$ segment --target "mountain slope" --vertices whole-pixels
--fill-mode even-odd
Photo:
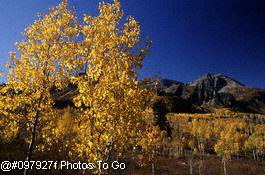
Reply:
[[[169,96],[176,96],[188,101],[189,103],[209,109],[213,108],[222,107],[226,107],[231,108],[238,111],[246,112],[265,113],[265,90],[261,89],[253,88],[247,86],[225,75],[221,74],[206,74],[195,80],[191,82],[186,84],[182,83],[173,83],[169,86],[159,86],[164,88],[159,89],[160,93]]]

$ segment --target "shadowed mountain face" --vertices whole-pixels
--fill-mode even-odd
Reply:
[[[186,84],[170,80],[166,80],[167,84],[165,85],[163,84],[165,80],[159,80],[160,86],[158,90],[161,94],[168,96],[175,96],[187,101],[188,103],[208,109],[219,107],[226,107],[231,108],[238,111],[245,112],[265,113],[265,90],[261,89],[253,88],[247,86],[227,76],[220,74],[206,74],[196,80]],[[172,82],[171,85],[167,82]]]

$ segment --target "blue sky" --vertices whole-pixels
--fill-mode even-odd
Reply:
[[[150,37],[153,41],[153,46],[150,54],[145,60],[143,69],[141,71],[141,76],[152,76],[158,74],[164,77],[181,81],[186,82],[193,80],[206,73],[222,73],[230,76],[245,84],[252,86],[265,88],[265,1],[261,0],[224,0],[218,1],[206,0],[121,0],[123,9],[125,12],[125,17],[130,15],[135,17],[141,24],[143,37]],[[15,49],[14,43],[22,39],[21,32],[36,19],[36,12],[46,13],[48,8],[58,4],[59,0],[43,0],[39,1],[33,0],[0,0],[0,64],[3,68],[9,52]],[[76,6],[78,16],[82,17],[84,13],[97,14],[97,10],[98,0],[69,0],[71,6]]]

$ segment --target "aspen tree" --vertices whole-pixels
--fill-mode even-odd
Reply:
[[[9,138],[20,130],[22,134],[29,146],[26,160],[30,162],[36,143],[36,139],[40,137],[42,128],[50,121],[56,120],[54,114],[55,110],[53,107],[54,101],[50,93],[52,89],[62,89],[66,87],[70,81],[70,77],[76,74],[78,70],[82,69],[83,64],[78,55],[78,50],[81,44],[75,40],[79,34],[79,26],[74,13],[67,9],[67,2],[63,0],[56,8],[52,8],[47,15],[41,16],[31,25],[24,31],[25,40],[16,43],[18,49],[18,53],[14,52],[10,54],[10,61],[8,65],[9,72],[7,85],[1,89],[0,112],[3,116],[5,131],[4,135]],[[23,173],[27,175],[27,170]]]

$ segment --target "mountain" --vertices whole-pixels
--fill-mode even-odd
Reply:
[[[157,80],[160,84],[158,90],[160,95],[168,97],[168,96],[181,98],[183,100],[195,106],[208,110],[221,107],[230,108],[234,110],[242,112],[265,113],[265,89],[252,88],[245,85],[225,75],[221,74],[206,74],[187,84],[171,80]]]
[[[157,89],[159,97],[154,107],[155,108],[166,113],[169,112],[183,113],[198,112],[208,112],[214,109],[219,108],[229,108],[236,111],[240,112],[244,112],[257,113],[265,114],[265,89],[252,88],[239,82],[232,78],[222,74],[205,74],[197,79],[188,83],[179,82],[179,81],[160,78],[156,78],[154,81],[158,84]],[[51,92],[55,100],[56,107],[62,108],[68,105],[73,105],[72,98],[77,95],[78,91],[76,86],[70,84],[66,89],[59,91],[55,90]],[[148,83],[147,87],[153,85],[153,83]]]
[[[155,79],[155,84],[158,84],[157,89],[159,96],[158,101],[154,104],[154,108],[163,113],[174,112],[179,113],[208,112],[217,108],[229,108],[235,111],[265,114],[265,89],[252,88],[237,81],[223,74],[205,74],[197,79],[188,83],[183,83],[178,81],[160,78]],[[73,106],[72,99],[79,93],[76,85],[69,84],[67,88],[63,90],[52,90],[51,93],[55,101],[55,107],[59,108],[63,108],[67,106]],[[153,86],[153,82],[149,83],[146,87]],[[0,88],[5,85],[2,83]]]

